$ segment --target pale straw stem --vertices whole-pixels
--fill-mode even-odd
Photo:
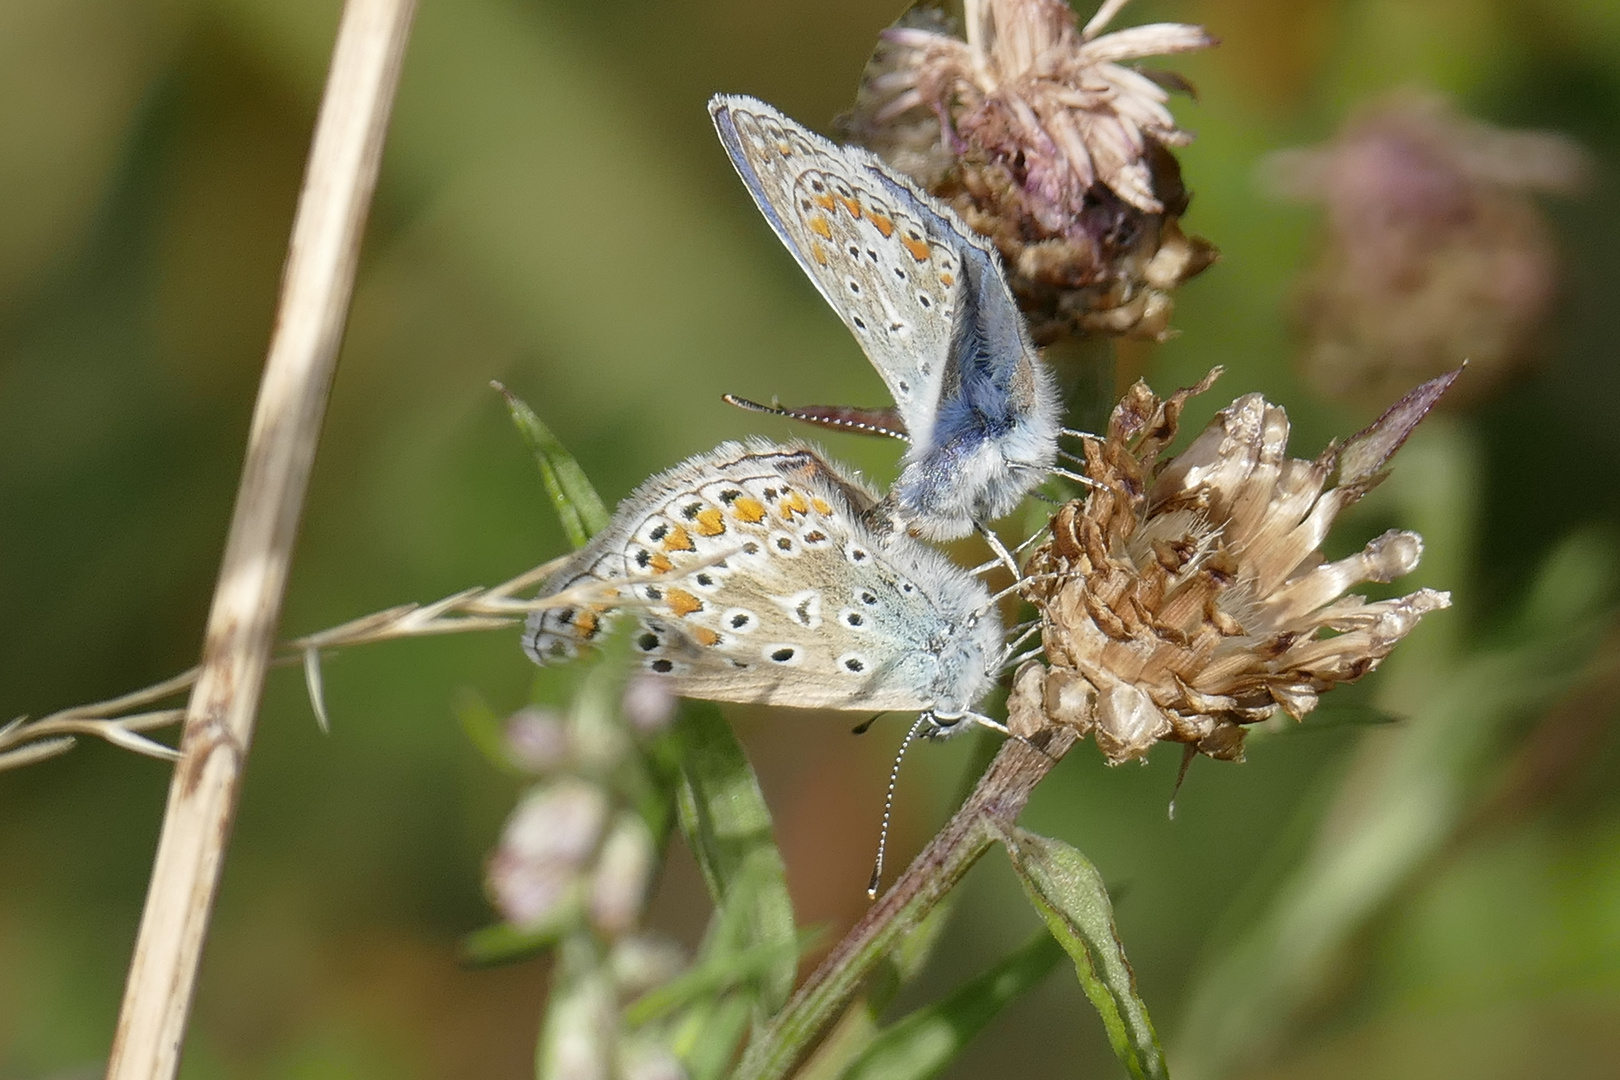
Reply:
[[[344,9],[289,248],[277,317],[249,436],[245,464],[205,635],[200,673],[188,704],[182,741],[107,1072],[108,1080],[165,1080],[175,1076],[199,961],[279,616],[292,548],[352,290],[359,249],[414,6],[413,0],[349,0]]]

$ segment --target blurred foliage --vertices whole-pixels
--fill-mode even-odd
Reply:
[[[1620,13],[1588,1],[1144,0],[1130,16],[1206,23],[1224,45],[1176,64],[1201,90],[1177,115],[1199,138],[1181,155],[1195,230],[1221,246],[1223,261],[1179,293],[1173,342],[1124,351],[1121,371],[1172,389],[1221,362],[1229,371],[1187,424],[1249,389],[1287,405],[1303,452],[1372,418],[1310,397],[1291,369],[1290,298],[1316,228],[1311,210],[1266,202],[1252,176],[1265,151],[1322,140],[1356,103],[1406,83],[1435,87],[1496,124],[1564,130],[1594,152],[1598,181],[1586,198],[1548,204],[1570,269],[1555,342],[1543,367],[1496,400],[1427,423],[1338,539],[1348,550],[1394,523],[1423,532],[1429,553],[1413,584],[1452,589],[1458,607],[1426,623],[1351,700],[1397,723],[1322,725],[1254,741],[1243,766],[1198,764],[1166,820],[1176,755],[1111,771],[1085,746],[1038,790],[1024,824],[1082,849],[1116,891],[1115,917],[1177,1076],[1597,1077],[1620,1055],[1620,815],[1614,638],[1607,615],[1620,513],[1620,330],[1611,303],[1620,261]],[[569,547],[491,378],[526,398],[608,496],[721,439],[791,430],[720,404],[720,392],[877,403],[882,386],[750,206],[711,134],[702,103],[715,89],[754,93],[813,125],[844,109],[890,5],[466,0],[423,6],[414,36],[285,612],[286,634],[304,633],[388,605],[504,578]],[[0,8],[0,548],[0,716],[41,712],[151,683],[193,663],[230,504],[290,217],[339,5],[305,0],[62,0]],[[395,643],[334,657],[325,674],[333,735],[319,735],[294,672],[272,678],[204,968],[183,1076],[531,1076],[548,962],[471,971],[457,960],[462,935],[489,921],[480,868],[522,783],[495,772],[453,720],[458,693],[473,688],[499,713],[526,702],[533,671],[509,634]],[[168,779],[160,764],[89,743],[0,783],[0,1078],[93,1075],[109,1041]],[[779,716],[727,709],[765,785],[798,921],[843,930],[862,910],[895,724],[855,740],[840,716]],[[992,1023],[947,1075],[980,1076],[1012,1059],[1026,1075],[1114,1075],[1117,1066],[1074,978],[1052,978]],[[921,985],[895,1002],[900,1018],[992,968],[1039,929],[1012,873],[990,859],[972,877]],[[1305,926],[1313,950],[1263,973],[1280,1004],[1224,1049],[1202,1038],[1211,999],[1231,1005],[1260,982],[1221,980],[1306,910],[1290,904],[1331,866],[1362,891]],[[962,741],[914,753],[901,789],[895,855],[913,852],[944,816],[972,749]],[[683,853],[664,872],[651,921],[696,946],[708,913],[702,874]],[[887,478],[895,447],[827,435],[833,454]]]

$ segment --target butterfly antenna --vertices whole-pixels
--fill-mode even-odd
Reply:
[[[1196,747],[1188,743],[1184,748],[1182,761],[1178,773],[1167,810],[1168,818],[1173,821],[1176,813],[1176,800],[1182,785],[1187,775],[1191,763],[1197,755]]]
[[[1059,430],[1061,436],[1076,438],[1088,438],[1097,440],[1101,440],[1102,437],[1092,433],[1075,429],[1063,428]]]
[[[869,899],[876,900],[881,880],[897,782],[902,760],[908,748],[928,721],[927,714],[921,714],[908,731],[897,752],[892,768],[887,790],[881,824],[880,837],[873,870],[867,889]]]

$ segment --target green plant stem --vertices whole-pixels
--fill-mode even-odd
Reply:
[[[859,992],[866,977],[954,887],[978,859],[997,841],[1002,827],[1014,825],[1035,786],[1077,740],[1072,730],[1051,728],[1036,734],[1027,742],[1008,739],[964,803],[889,890],[845,936],[751,1044],[733,1075],[733,1080],[773,1080],[789,1075],[818,1044]]]

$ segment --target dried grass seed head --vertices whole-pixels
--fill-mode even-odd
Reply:
[[[1159,740],[1177,741],[1215,758],[1240,759],[1245,727],[1282,711],[1299,720],[1312,711],[1321,693],[1373,670],[1425,613],[1449,606],[1449,594],[1427,589],[1376,603],[1345,592],[1365,582],[1389,582],[1415,569],[1423,548],[1417,534],[1392,529],[1349,558],[1329,563],[1319,549],[1336,516],[1382,479],[1390,458],[1457,373],[1419,387],[1362,433],[1308,461],[1286,456],[1289,425],[1284,410],[1251,393],[1222,410],[1184,451],[1163,463],[1159,459],[1177,432],[1184,403],[1209,387],[1219,369],[1196,386],[1161,399],[1138,382],[1114,410],[1104,440],[1087,440],[1087,473],[1098,487],[1087,498],[1066,504],[1053,519],[1052,539],[1029,560],[1026,594],[1041,612],[1048,669],[1025,668],[1016,681],[1011,709],[1026,727],[1036,715],[1092,733],[1110,763],[1140,758]]]

